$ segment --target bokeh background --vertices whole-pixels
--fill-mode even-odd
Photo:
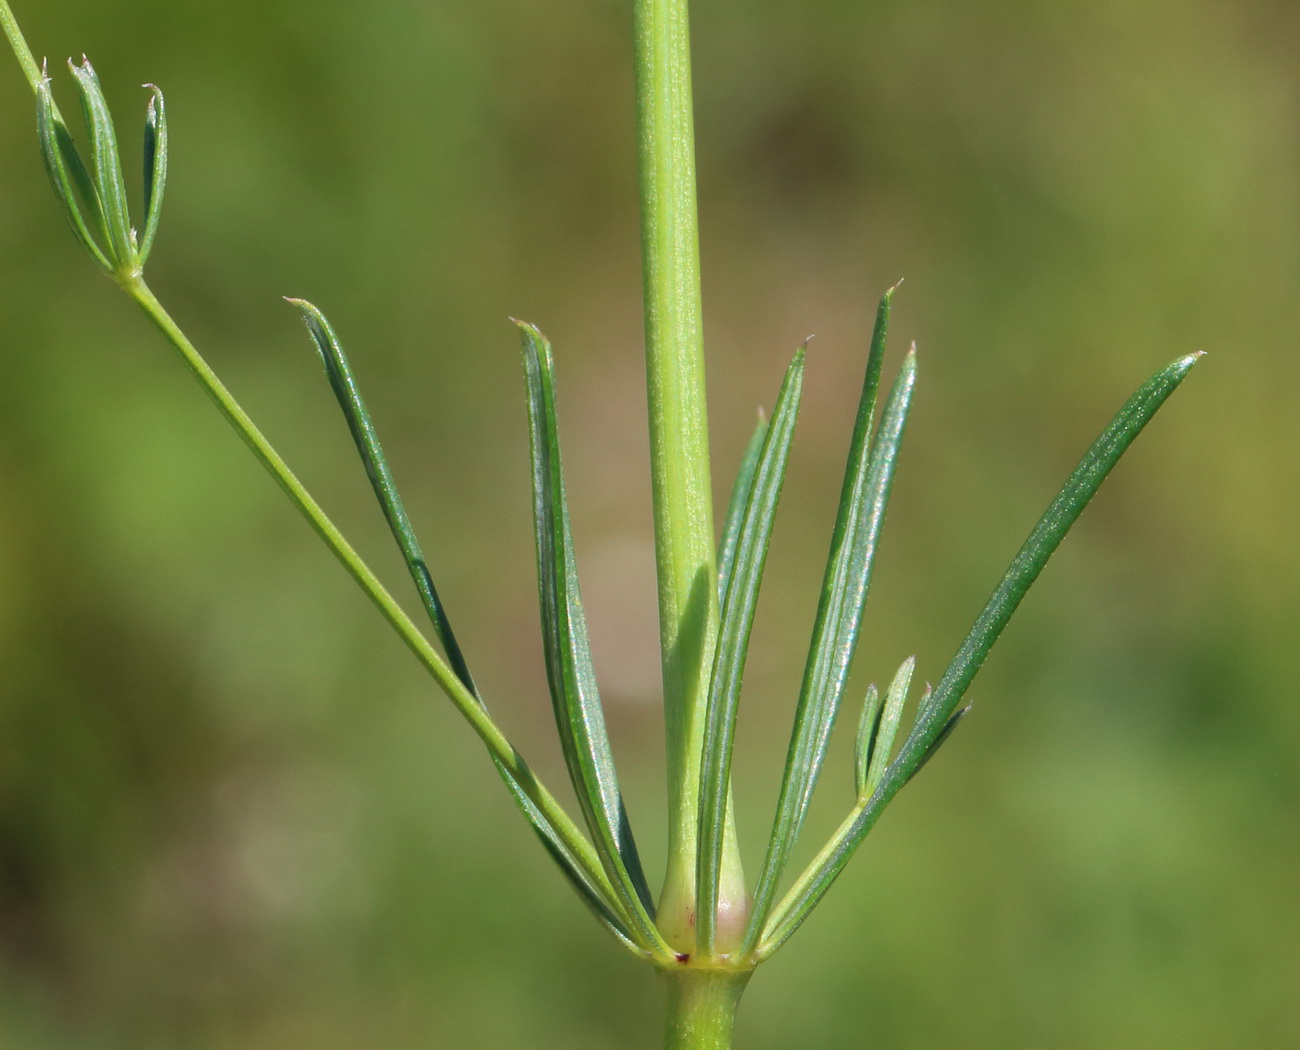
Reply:
[[[696,0],[694,34],[715,487],[721,500],[759,404],[770,404],[789,353],[815,331],[804,412],[747,677],[736,778],[745,854],[756,869],[775,793],[876,297],[901,276],[889,368],[915,338],[923,369],[844,725],[807,840],[809,853],[850,804],[849,727],[861,691],[916,652],[921,677],[935,680],[1016,547],[1081,452],[1131,389],[1174,356],[1210,352],[1081,520],[974,685],[974,716],[893,807],[816,915],[749,988],[737,1047],[1280,1048],[1300,1046],[1300,358],[1300,8],[1289,0]],[[504,1047],[653,1048],[660,1042],[661,989],[596,927],[549,866],[474,740],[132,307],[80,254],[40,172],[29,93],[8,59],[0,66],[0,1032],[4,1050],[485,1050]],[[627,0],[14,0],[37,54],[93,56],[133,154],[148,80],[168,91],[173,174],[151,276],[156,290],[339,522],[398,588],[403,579],[302,327],[280,295],[307,296],[327,310],[349,346],[468,653],[495,711],[553,786],[563,785],[539,655],[520,368],[509,314],[537,321],[556,342],[573,520],[599,666],[630,805],[653,869],[662,863],[663,809]]]

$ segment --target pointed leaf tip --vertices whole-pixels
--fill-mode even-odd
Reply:
[[[328,344],[335,339],[331,326],[322,312],[310,302],[304,299],[285,296],[283,300],[296,308],[312,336],[318,351],[328,363]]]

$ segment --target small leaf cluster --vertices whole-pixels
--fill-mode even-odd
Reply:
[[[81,65],[68,61],[77,89],[90,142],[90,164],[83,159],[54,100],[50,78],[44,68],[36,88],[38,133],[44,165],[65,216],[78,240],[105,272],[121,281],[138,279],[151,252],[157,232],[167,174],[167,125],[165,101],[161,89],[151,84],[145,86],[150,93],[145,116],[143,156],[143,228],[139,233],[132,223],[116,134],[100,82],[89,60],[83,56]]]

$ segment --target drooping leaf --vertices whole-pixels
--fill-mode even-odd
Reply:
[[[760,412],[759,420],[744,452],[731,493],[724,521],[718,553],[718,570],[719,604],[724,600],[734,558],[736,544],[749,495],[768,426],[767,421]]]
[[[650,917],[653,905],[620,792],[591,660],[585,615],[579,588],[564,485],[556,419],[553,363],[549,343],[536,327],[521,323],[529,412],[540,603],[548,681],[566,765],[606,873],[623,906],[636,924],[633,931],[640,943],[662,943]]]
[[[742,951],[755,948],[790,857],[798,840],[824,760],[857,643],[875,555],[916,376],[915,348],[907,355],[884,411],[879,434],[868,449],[868,436],[888,318],[889,294],[881,305],[830,552],[766,858],[755,891],[753,908]]]
[[[151,84],[145,86],[151,93],[146,112],[143,155],[144,161],[144,227],[139,246],[139,262],[142,267],[151,252],[158,228],[167,176],[168,156],[168,138],[165,102],[161,89]]]
[[[134,232],[131,225],[128,203],[112,119],[98,79],[88,59],[83,57],[82,65],[68,64],[77,82],[87,126],[90,132],[92,165],[96,187],[102,205],[110,257],[118,268],[137,265],[137,251]]]
[[[790,889],[766,924],[757,957],[769,957],[793,933],[822,898],[892,798],[934,752],[959,719],[955,711],[989,651],[1028,590],[1075,521],[1122,455],[1184,378],[1202,354],[1185,356],[1158,371],[1133,394],[1090,448],[1026,540],[918,716],[918,720],[875,792],[866,803],[861,804]]]
[[[789,366],[758,456],[749,475],[748,491],[733,544],[706,709],[706,725],[701,767],[697,845],[696,914],[697,952],[707,957],[714,954],[721,863],[736,714],[757,599],[796,422],[802,388],[805,350],[801,348]]]

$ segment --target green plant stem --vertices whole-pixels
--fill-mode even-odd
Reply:
[[[700,969],[689,967],[678,967],[663,971],[668,984],[668,1015],[665,1046],[667,1050],[729,1050],[736,1010],[753,970]]]
[[[687,0],[634,0],[634,21],[648,398],[669,788],[669,855],[667,876],[660,907],[660,926],[671,943],[685,951],[692,950],[697,811],[708,674],[717,637],[718,613],[706,404]],[[730,818],[718,912],[743,910],[746,897]]]
[[[170,343],[228,421],[272,477],[441,688],[497,760],[505,768],[540,812],[546,817],[589,878],[604,890],[609,900],[617,900],[591,844],[496,725],[476,697],[463,684],[336,527],[223,384],[141,278],[127,278],[119,282]]]
[[[0,26],[6,36],[28,82],[33,91],[37,90],[42,78],[42,72],[15,20],[7,0],[0,0]]]

